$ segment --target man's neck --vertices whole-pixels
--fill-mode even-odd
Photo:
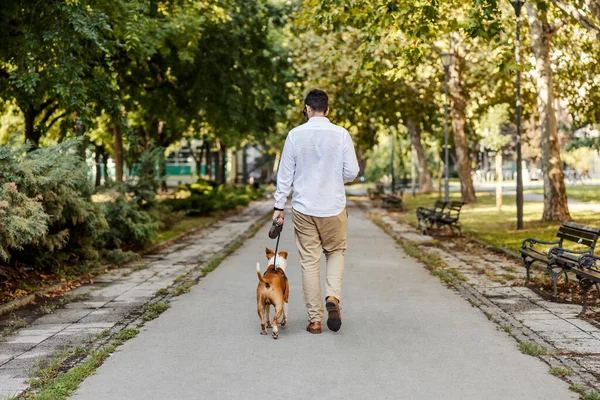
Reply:
[[[325,117],[327,116],[323,113],[315,113],[308,119],[312,118],[317,117]]]

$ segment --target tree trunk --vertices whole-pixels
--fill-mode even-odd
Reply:
[[[416,165],[418,170],[419,180],[419,193],[430,193],[434,191],[431,175],[427,165],[427,161],[421,140],[421,127],[411,119],[408,119],[406,125],[411,137],[411,144],[416,154]]]
[[[221,151],[220,147],[215,153],[215,181],[220,184],[223,184],[224,182],[223,170],[222,166],[223,162],[223,156],[221,152]]]
[[[467,104],[463,86],[461,81],[461,77],[464,60],[456,49],[454,52],[454,60],[450,66],[449,77],[450,96],[452,100],[450,110],[450,114],[452,121],[452,128],[455,148],[457,169],[460,180],[463,201],[467,203],[474,203],[477,201],[471,174],[471,162],[465,133],[466,119],[465,111]]]
[[[554,100],[552,72],[550,58],[550,44],[554,28],[549,26],[545,10],[538,9],[535,3],[529,2],[526,5],[532,41],[532,48],[536,61],[536,72],[537,102],[542,134],[542,167],[544,179],[544,208],[542,221],[559,221],[572,220],[569,211],[559,146],[555,111],[553,106]]]
[[[102,173],[102,160],[104,159],[103,154],[102,147],[100,146],[96,146],[95,149],[95,187],[99,187],[101,185]]]
[[[35,119],[37,114],[34,108],[30,104],[29,108],[24,111],[25,123],[25,135],[26,141],[30,142],[34,149],[38,147],[39,145],[40,136],[39,132],[35,132]]]
[[[123,140],[121,127],[118,125],[113,126],[114,150],[114,159],[116,172],[115,173],[115,180],[118,182],[123,182]]]
[[[438,196],[441,200],[442,196],[442,180],[444,168],[443,161],[440,157],[440,159],[438,165]]]
[[[85,127],[82,122],[79,116],[78,112],[73,112],[73,130],[77,136],[82,137],[81,142],[78,149],[78,153],[80,157],[84,160],[86,159],[86,150],[88,146],[88,139],[85,133]]]
[[[221,177],[222,179],[221,183],[226,185],[227,181],[227,176],[226,169],[227,171],[226,158],[226,149],[225,147],[222,143],[220,149],[221,170]]]
[[[201,174],[201,169],[202,163],[204,156],[204,148],[205,150],[204,142],[200,148],[200,152],[197,157],[198,158],[194,158],[196,163],[196,174],[198,178],[201,178],[202,172]]]
[[[501,212],[502,204],[502,193],[503,173],[502,164],[503,166],[502,155],[502,150],[498,150],[495,157],[496,177],[496,204],[498,212]]]
[[[243,160],[242,164],[243,168],[243,184],[248,184],[249,176],[248,170],[247,155],[247,146],[244,146],[243,149]]]

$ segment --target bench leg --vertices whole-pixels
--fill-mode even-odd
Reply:
[[[526,269],[526,282],[530,282],[530,269],[533,262],[531,261],[527,261],[526,257],[523,257],[523,261]]]
[[[587,310],[587,297],[589,289],[593,286],[594,286],[594,283],[586,279],[582,279],[579,281],[579,285],[581,289],[582,301],[583,304],[582,309],[580,316],[584,316]]]
[[[564,273],[566,277],[566,270],[561,268],[558,272],[555,272],[550,266],[548,269],[550,275],[552,279],[553,287],[553,293],[552,297],[555,298],[557,297],[557,281],[559,277]]]

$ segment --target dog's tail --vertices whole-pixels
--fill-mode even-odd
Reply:
[[[261,263],[257,262],[256,267],[257,269],[257,273],[259,281],[266,284],[267,288],[271,287],[270,286],[269,282],[264,279],[260,271],[260,264]]]

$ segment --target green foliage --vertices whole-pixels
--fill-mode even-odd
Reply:
[[[238,208],[236,207],[247,206],[253,200],[257,199],[263,195],[262,190],[249,186],[216,186],[205,181],[194,184],[181,185],[177,190],[178,196],[183,198],[168,199],[164,201],[173,211],[185,211],[187,215],[193,216],[198,215],[207,215],[213,212],[226,211]]]
[[[107,248],[112,249],[124,248],[127,249],[139,249],[151,243],[153,236],[158,232],[159,226],[158,222],[146,211],[141,209],[135,202],[127,201],[124,196],[118,196],[115,201],[105,203],[105,213],[109,226],[108,230],[105,231],[102,238]]]
[[[12,244],[11,263],[21,262],[38,267],[54,268],[66,259],[77,260],[90,260],[98,256],[95,246],[100,233],[108,227],[100,206],[91,201],[92,187],[88,178],[88,169],[85,163],[76,153],[80,140],[66,141],[56,147],[39,149],[29,152],[23,147],[14,148],[7,146],[0,148],[0,174],[3,187],[1,201],[12,203],[19,207],[3,214],[6,219],[10,215],[15,224],[10,226],[9,230],[22,229],[10,235]],[[27,216],[28,222],[22,220],[18,221],[15,216]],[[59,258],[58,252],[63,253]]]
[[[12,183],[4,183],[0,188],[0,260],[7,261],[10,259],[10,250],[22,250],[24,246],[40,240],[47,234],[49,216],[45,214],[42,206],[38,201],[34,200],[19,192],[16,184]]]
[[[475,122],[476,131],[481,137],[480,143],[487,148],[495,151],[499,151],[509,143],[511,138],[510,135],[503,134],[503,130],[509,121],[509,105],[505,103],[490,107],[487,111],[479,120]]]
[[[158,173],[157,169],[164,157],[164,148],[157,148],[151,145],[143,151],[134,167],[134,173],[135,177],[133,182],[125,185],[125,191],[131,194],[136,204],[143,209],[149,209],[156,205],[156,193],[160,186],[160,181],[157,177]]]

